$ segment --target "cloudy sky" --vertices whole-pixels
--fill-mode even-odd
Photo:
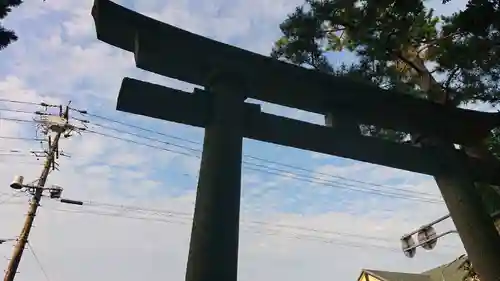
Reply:
[[[28,1],[10,15],[4,24],[18,33],[20,40],[0,53],[0,179],[5,189],[0,192],[0,238],[14,238],[19,232],[27,209],[28,196],[11,192],[8,185],[14,175],[24,175],[27,181],[37,179],[42,162],[29,154],[29,150],[41,150],[39,142],[14,140],[7,137],[37,138],[35,123],[14,120],[31,120],[33,115],[16,111],[32,112],[41,109],[32,103],[47,102],[62,105],[70,100],[75,108],[88,110],[88,115],[73,113],[75,125],[83,126],[77,119],[89,121],[90,131],[63,141],[60,146],[69,157],[60,157],[59,170],[50,175],[49,183],[64,187],[64,197],[87,201],[87,205],[79,207],[65,206],[56,201],[44,200],[35,224],[28,248],[19,269],[18,280],[84,281],[94,279],[131,281],[139,278],[151,280],[180,280],[184,278],[198,167],[197,152],[201,147],[203,133],[201,129],[129,115],[114,110],[119,86],[123,77],[128,76],[187,90],[193,87],[135,69],[132,55],[97,40],[90,12],[92,1],[40,0]],[[400,249],[399,236],[447,213],[432,178],[393,169],[253,141],[244,140],[245,163],[243,171],[242,228],[240,242],[239,280],[355,280],[362,268],[418,272],[452,260],[464,251],[457,237],[444,237],[433,251],[418,250],[414,259],[407,259]],[[135,1],[127,0],[120,3],[140,12],[196,33],[267,55],[279,33],[278,24],[303,0],[173,0],[167,1],[151,0]],[[265,104],[264,111],[317,123],[322,122],[321,116]],[[428,2],[441,13],[456,11],[465,1],[452,1],[453,6],[442,6],[440,0]],[[13,244],[2,244],[0,248],[0,267],[6,267]],[[331,55],[332,63],[352,60],[349,54]],[[453,229],[452,222],[437,226],[440,231]],[[109,119],[132,125],[127,127]]]

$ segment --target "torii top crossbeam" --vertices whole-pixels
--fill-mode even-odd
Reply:
[[[120,48],[134,53],[137,66],[142,69],[200,86],[206,86],[214,69],[223,73],[230,73],[245,80],[249,97],[264,101],[322,114],[329,113],[346,116],[354,122],[360,124],[376,125],[384,128],[439,137],[453,143],[469,144],[485,137],[490,130],[500,124],[500,115],[443,106],[396,92],[384,90],[371,85],[341,77],[336,77],[286,63],[225,44],[197,35],[145,16],[107,0],[95,0],[92,12],[95,21],[98,39]]]

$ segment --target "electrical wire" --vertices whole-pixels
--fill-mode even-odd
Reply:
[[[362,188],[352,185],[324,179],[319,179],[316,177],[308,176],[304,180],[303,175],[289,174],[291,172],[285,170],[254,163],[246,161],[242,161],[244,164],[258,167],[254,168],[247,167],[247,169],[279,176],[284,176],[286,177],[304,181],[311,183],[310,179],[307,178],[312,178],[317,181],[313,182],[333,187],[374,194],[379,195],[383,195],[388,197],[404,199],[412,199],[425,202],[432,203],[442,204],[442,201],[438,199],[411,197],[405,195],[372,189]],[[190,157],[200,158],[200,156],[174,150],[152,145],[141,143],[137,141],[123,138],[91,130],[86,130],[89,132],[116,139],[133,143],[139,145],[144,145],[151,148],[163,150],[180,154]],[[194,152],[201,152],[201,150],[186,147],[178,145],[175,146],[181,147]],[[167,144],[172,144],[159,140],[154,140]],[[115,131],[125,132],[121,130],[117,130]],[[135,133],[131,135],[138,136]],[[258,169],[259,168],[263,168],[267,170]]]
[[[176,147],[184,149],[197,153],[203,152],[199,149],[192,148],[181,145],[175,144],[157,139],[144,136],[134,133],[122,130],[99,124],[93,123],[92,124],[105,129],[114,131],[119,133],[126,134],[140,138],[157,142]],[[285,164],[252,156],[246,155],[246,157],[258,160],[291,168],[300,170],[306,172],[337,178],[345,180],[348,178],[342,177],[336,177],[326,173],[317,172],[303,168]],[[375,185],[373,186],[382,187],[394,190],[398,192],[403,192],[419,194],[430,196],[435,196],[432,194],[423,192],[413,191],[409,191],[404,189],[398,188],[391,188],[387,186],[379,185]],[[278,172],[289,173],[289,171],[272,167],[265,165],[257,164],[246,161],[241,161],[245,164],[259,167],[268,169],[270,168]],[[344,183],[337,181],[325,179],[320,179],[323,181],[334,184],[340,184],[346,187],[351,187],[359,191],[360,187],[349,183]],[[350,181],[364,184],[368,183],[351,179]],[[398,198],[399,194],[392,194],[393,198]],[[434,201],[442,203],[437,197]],[[318,177],[312,177],[316,179]],[[390,194],[390,192],[386,194]]]
[[[247,228],[243,231],[259,234],[263,234],[269,236],[285,237],[299,240],[312,241],[328,244],[332,244],[352,248],[359,248],[364,249],[368,247],[381,249],[393,252],[401,253],[401,250],[396,248],[372,243],[364,241],[350,241],[346,239],[316,235],[297,233],[288,233],[289,235],[282,235],[287,233],[279,232],[271,232],[255,231]],[[87,215],[91,215],[135,220],[144,221],[149,221],[172,224],[189,225],[193,222],[191,219],[184,218],[180,220],[171,220],[162,218],[140,217],[129,216],[124,214],[117,214],[85,210],[74,210],[54,208],[42,206],[42,208],[57,212],[72,213]],[[260,230],[271,230],[269,229],[261,228]],[[440,255],[438,252],[434,254]]]
[[[21,196],[26,194],[23,192],[16,192],[14,193],[0,193],[0,195],[7,196],[7,198],[5,198],[2,200],[0,200],[0,205],[3,205],[7,203],[11,200],[15,198],[17,198]]]
[[[15,122],[28,123],[39,123],[34,120],[27,120],[16,118],[10,118],[4,117],[0,117],[0,120],[11,121]]]
[[[20,137],[4,136],[0,136],[0,139],[12,140],[16,140],[33,141],[39,141],[43,142],[48,140],[36,138]],[[0,119],[2,119],[1,117]]]
[[[243,165],[247,165],[246,169],[254,171],[278,176],[310,183],[312,183],[335,188],[365,193],[392,198],[399,199],[416,201],[434,204],[444,204],[442,200],[438,199],[429,198],[413,195],[400,194],[388,191],[383,191],[379,189],[367,188],[362,188],[358,186],[350,185],[329,180],[319,178],[311,176],[299,175],[294,172],[267,166],[246,161],[242,161]],[[189,157],[194,157],[200,159],[200,156],[185,152],[166,148],[149,144],[104,133],[92,130],[85,130],[87,132],[110,138],[148,147],[151,148],[170,152]],[[8,118],[0,118],[6,120],[16,122],[22,122],[37,123],[35,120],[27,120]],[[412,193],[409,190],[404,190],[408,193]],[[197,149],[188,148],[193,151]],[[198,152],[202,152],[199,149]],[[249,166],[255,166],[253,167],[247,167]]]
[[[297,166],[270,160],[250,155],[245,154],[244,157],[268,163],[306,172],[353,182],[360,184],[364,184],[393,190],[399,192],[411,193],[429,196],[437,196],[434,194],[423,192],[406,190],[406,189],[392,187],[375,183],[371,183],[330,174],[316,171]],[[89,113],[86,111],[79,110],[74,108],[69,108],[72,110],[81,113],[82,115],[86,115],[114,123],[144,131],[187,142],[196,144],[200,144],[199,142],[193,141],[187,139],[166,134],[138,126],[115,120],[111,118]],[[154,138],[147,137],[142,135],[100,124],[94,123],[93,124],[102,128],[120,133],[127,134],[144,139],[161,143],[196,152],[200,152],[200,150],[168,142]],[[340,183],[346,186],[356,187],[355,186],[344,183]],[[437,199],[436,202],[442,204],[442,200]],[[398,198],[398,195],[392,195],[393,197]],[[128,142],[138,143],[130,140]],[[24,113],[30,113],[29,111]],[[338,183],[337,181],[332,183]]]
[[[9,109],[1,108],[0,111],[8,112],[19,113],[31,114],[35,114],[35,112],[31,111],[20,110],[16,109]]]
[[[136,215],[129,215],[122,213],[116,213],[102,212],[102,210],[91,210],[87,209],[81,210],[71,210],[41,206],[47,209],[62,212],[76,213],[96,215],[111,217],[148,221],[180,224],[184,224],[192,222],[192,213],[178,211],[166,209],[147,208],[139,206],[116,204],[98,202],[93,200],[83,201],[83,206],[97,207],[130,211],[134,211]],[[392,239],[384,237],[358,234],[332,230],[314,228],[297,225],[254,220],[248,220],[242,219],[241,224],[250,227],[263,227],[267,229],[278,229],[288,231],[292,230],[310,232],[318,234],[334,235],[339,237],[361,239],[365,241],[367,240],[390,243],[397,240],[397,238]],[[314,236],[302,233],[298,235],[320,238],[326,238],[322,236]],[[156,217],[142,217],[141,215],[147,215],[151,215],[160,216],[160,218]],[[451,248],[456,248],[449,245],[442,245],[442,247]]]
[[[317,233],[334,235],[342,237],[353,237],[365,240],[371,240],[387,242],[391,242],[395,239],[377,236],[363,235],[339,231],[306,227],[298,225],[279,223],[267,222],[269,221],[250,220],[242,219],[241,222],[245,224],[257,225],[288,230],[297,230]],[[155,215],[163,215],[170,218],[175,217],[175,218],[192,220],[193,214],[191,213],[165,209],[147,208],[139,206],[114,204],[98,202],[91,200],[87,201],[83,201],[83,206],[101,207],[114,209],[119,209],[128,211],[143,212],[148,212]],[[442,245],[445,247],[450,247],[452,246]]]
[[[43,274],[46,280],[46,281],[50,281],[50,278],[49,278],[47,273],[41,262],[33,248],[30,242],[28,241],[27,240],[27,244],[30,251],[39,267]]]
[[[199,158],[201,157],[188,153],[174,150],[158,146],[148,144],[139,142],[134,140],[126,139],[108,134],[91,130],[86,130],[86,132],[91,133],[102,136],[131,143],[134,144],[143,146],[151,148],[165,151],[190,157],[194,157]]]
[[[317,184],[338,189],[358,192],[381,196],[398,199],[417,201],[425,203],[437,204],[441,205],[444,204],[442,200],[411,195],[399,194],[393,192],[380,190],[371,188],[363,188],[352,185],[348,185],[330,180],[317,178],[317,177],[301,175],[296,174],[290,171],[267,166],[246,161],[241,162],[246,165],[245,169],[268,174],[296,180],[309,183]],[[87,132],[110,138],[148,147],[151,148],[170,152],[190,157],[194,157],[200,159],[201,156],[153,145],[119,137],[91,130],[87,130]]]
[[[435,194],[428,193],[428,192],[410,191],[401,188],[397,188],[385,185],[363,181],[358,180],[340,176],[322,172],[315,171],[301,167],[293,165],[267,159],[246,154],[243,154],[244,157],[272,164],[286,167],[302,171],[330,177],[362,184],[386,188],[405,192],[409,192],[422,195],[435,196]],[[149,129],[119,121],[110,118],[73,109],[74,110],[83,114],[110,122],[147,132],[170,138],[175,139],[194,144],[201,145],[200,142],[190,140],[185,138],[179,137]],[[157,139],[144,136],[103,125],[92,122],[95,125],[103,128],[120,132],[142,138],[152,140],[152,141],[170,144],[170,143]],[[182,148],[190,150],[200,150],[198,149],[193,149],[188,147],[182,146]]]
[[[162,218],[142,217],[132,216],[124,214],[118,214],[102,212],[86,210],[73,210],[54,208],[48,208],[51,210],[59,212],[71,213],[92,215],[109,217],[129,219],[143,221],[148,221],[164,223],[185,225],[189,225],[192,223],[192,219],[188,218],[177,218],[181,220],[174,220]],[[395,250],[394,248],[386,247],[378,245],[367,243],[359,243],[358,246],[370,246],[381,247],[384,249]],[[295,238],[303,236],[324,239],[328,239],[330,238],[319,236],[310,235],[304,234],[296,234]],[[340,239],[336,239],[332,238],[331,240],[335,240],[345,242],[344,240]]]
[[[108,130],[114,131],[120,133],[129,135],[143,139],[161,143],[175,147],[188,150],[188,151],[197,152],[201,152],[201,150],[199,149],[192,148],[170,142],[165,141],[154,138],[149,137],[134,133],[123,130],[118,129],[108,126],[96,123],[91,124],[102,128]]]
[[[2,102],[15,103],[19,104],[34,105],[41,105],[41,103],[29,102],[22,101],[16,100],[4,99],[0,98],[1,103]]]
[[[169,217],[173,217],[191,220],[193,215],[191,213],[165,209],[156,209],[140,207],[139,206],[123,205],[95,202],[97,201],[83,201],[84,206],[91,206],[120,209],[128,211],[143,212],[148,212],[157,215],[163,215]],[[300,230],[304,231],[329,234],[343,236],[356,237],[365,239],[383,241],[392,241],[392,239],[374,236],[362,235],[330,230],[325,230],[294,225],[288,224],[279,224],[263,221],[251,220],[247,220],[243,219],[242,221],[243,223],[260,225],[265,226],[286,229]]]
[[[112,119],[111,118],[98,115],[86,112],[72,108],[69,108],[80,113],[84,115],[86,115],[99,119],[107,121],[125,126],[132,128],[137,129],[141,131],[147,132],[159,135],[165,137],[174,139],[187,142],[194,144],[202,144],[199,142],[195,141],[163,133],[153,130],[145,128],[135,125]]]

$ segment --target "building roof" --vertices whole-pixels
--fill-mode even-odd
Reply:
[[[361,271],[370,275],[383,281],[440,281],[444,280],[449,281],[462,281],[465,276],[467,272],[462,268],[463,264],[467,261],[467,256],[463,255],[453,261],[435,268],[426,271],[421,273],[411,273],[393,272],[376,270],[366,269]]]
[[[383,281],[433,281],[428,274],[423,274],[406,273],[396,272],[382,271],[376,270],[370,270],[368,269],[363,271],[373,276],[382,280]]]
[[[461,267],[467,260],[467,255],[462,255],[455,260],[451,262],[429,270],[422,273],[422,274],[426,274],[430,276],[432,281],[439,281],[443,280],[450,281],[462,281],[465,276],[467,272]]]

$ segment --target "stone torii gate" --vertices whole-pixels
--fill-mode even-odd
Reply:
[[[498,115],[444,106],[346,79],[320,73],[275,60],[197,35],[147,17],[107,0],[95,0],[92,11],[99,40],[134,53],[136,67],[206,88],[189,93],[129,78],[123,80],[118,99],[117,110],[204,128],[205,133],[186,276],[186,281],[233,281],[237,280],[240,195],[241,187],[242,138],[248,138],[328,154],[435,176],[442,194],[472,262],[485,281],[493,281],[500,273],[500,238],[474,187],[474,182],[500,184],[500,164],[496,161],[471,158],[451,146],[455,144],[470,145],[487,136],[491,129],[500,125]],[[419,147],[361,135],[343,128],[344,121],[354,124],[364,124],[437,138],[450,145],[445,147]],[[262,112],[259,105],[245,102],[246,97],[326,115],[326,127]]]

